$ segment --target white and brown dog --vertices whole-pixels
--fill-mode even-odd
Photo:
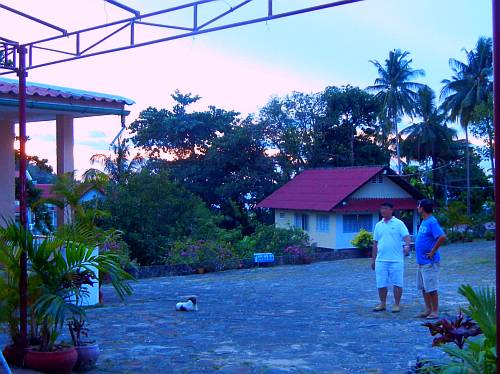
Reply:
[[[176,303],[176,310],[179,311],[197,311],[198,309],[197,304],[197,300],[196,296],[189,296],[186,301]]]

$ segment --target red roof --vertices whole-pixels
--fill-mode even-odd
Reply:
[[[346,204],[342,204],[335,208],[334,211],[339,212],[360,212],[364,211],[369,212],[377,211],[383,202],[390,202],[394,205],[394,209],[399,209],[406,210],[415,209],[417,200],[412,198],[385,198],[381,199],[377,198],[366,198],[362,199],[350,199],[346,200]]]
[[[389,169],[381,166],[372,166],[370,167],[355,167],[320,169],[305,170],[283,186],[259,203],[257,207],[266,208],[300,210],[307,210],[328,212],[334,209],[352,194],[384,169],[390,174],[396,174]],[[351,202],[353,209],[361,209],[365,210],[367,206],[371,208],[376,205],[375,211],[381,201]],[[409,192],[416,198],[421,198],[411,186],[400,177],[391,179]],[[415,207],[416,199],[404,199],[405,207]]]

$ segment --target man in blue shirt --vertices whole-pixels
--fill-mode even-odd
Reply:
[[[426,199],[419,201],[418,210],[422,218],[422,221],[417,234],[415,245],[418,266],[417,275],[417,288],[422,290],[425,306],[425,310],[418,317],[430,319],[437,319],[439,311],[438,304],[438,291],[440,259],[439,247],[446,241],[446,235],[436,219],[433,215],[433,201]]]

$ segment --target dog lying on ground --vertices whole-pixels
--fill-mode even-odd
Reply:
[[[198,309],[197,304],[197,300],[195,296],[190,296],[192,297],[187,298],[187,300],[183,302],[178,302],[176,305],[176,310],[179,311],[197,311]]]

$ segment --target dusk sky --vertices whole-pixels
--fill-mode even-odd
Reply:
[[[362,2],[321,11],[156,45],[33,70],[29,74],[30,81],[121,95],[135,100],[126,124],[133,121],[141,110],[149,106],[171,107],[170,95],[175,89],[200,95],[203,99],[196,109],[212,105],[245,113],[257,112],[272,95],[284,95],[293,91],[318,92],[327,86],[349,84],[363,88],[373,83],[377,73],[369,60],[383,61],[391,49],[397,48],[410,51],[414,67],[426,70],[426,77],[420,80],[439,92],[441,80],[452,75],[447,62],[450,57],[463,58],[463,48],[472,49],[480,36],[491,36],[491,0],[367,0]],[[116,19],[126,18],[128,14],[100,0],[52,0],[40,2],[36,0],[10,1],[4,3],[61,26],[70,31]],[[75,167],[81,172],[90,167],[89,158],[93,153],[109,152],[109,143],[119,130],[120,120],[117,116],[75,120]],[[56,34],[52,30],[39,27],[1,10],[0,36],[25,42]],[[55,165],[55,126],[51,123],[37,123],[28,125],[28,153],[46,157]],[[184,2],[151,0],[131,1],[123,0],[127,4],[145,12]],[[262,15],[264,0],[233,15],[233,20]],[[317,0],[283,0],[277,4],[283,9],[325,3]],[[218,12],[240,2],[235,0],[222,0],[216,6]],[[190,19],[189,13],[170,20],[179,24]]]

